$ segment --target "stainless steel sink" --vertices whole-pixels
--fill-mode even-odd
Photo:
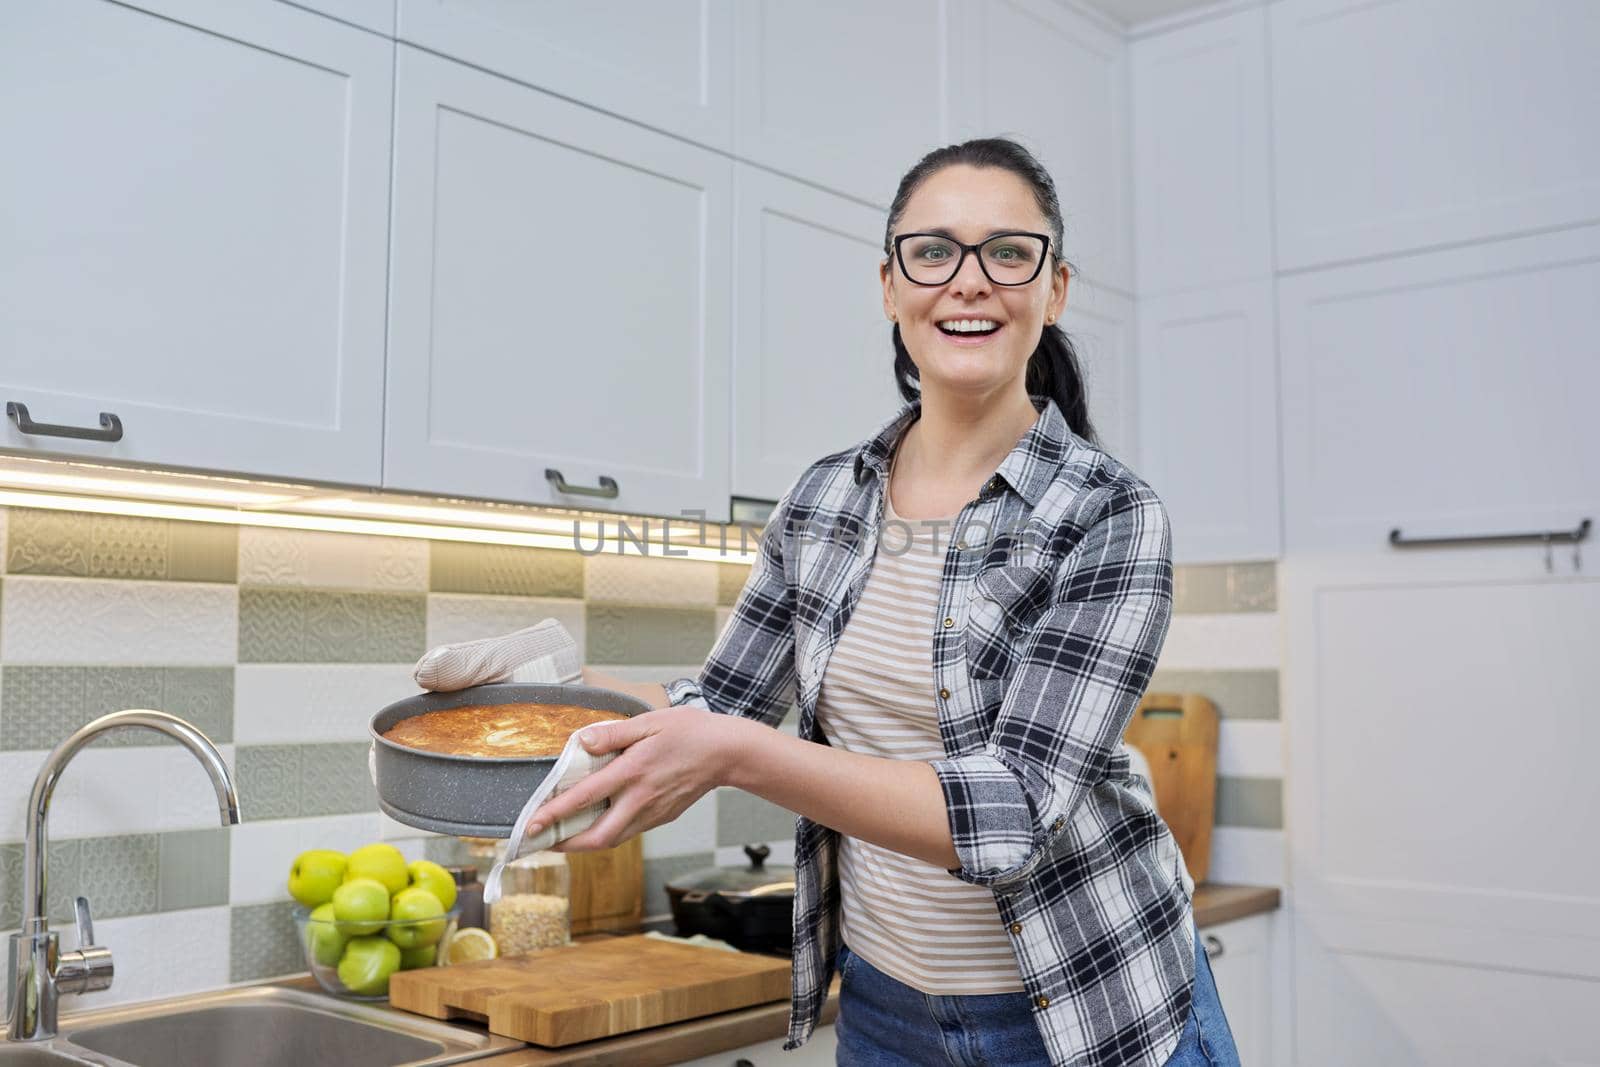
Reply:
[[[334,1063],[344,1067],[429,1067],[462,1062],[520,1047],[521,1043],[467,1027],[457,1027],[381,1007],[343,1001],[329,996],[278,987],[260,987],[222,991],[62,1017],[59,1037],[41,1043],[0,1043],[0,1067],[68,1067],[87,1063],[115,1067],[309,1067]]]

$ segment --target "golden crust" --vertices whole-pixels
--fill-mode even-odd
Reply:
[[[427,713],[407,718],[384,732],[382,736],[395,743],[432,752],[455,755],[514,758],[558,756],[574,731],[595,723],[628,718],[624,714],[573,705],[523,702],[494,705],[475,705]]]

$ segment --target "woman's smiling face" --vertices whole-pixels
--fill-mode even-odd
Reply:
[[[1046,323],[1058,318],[1066,298],[1067,268],[1055,256],[1060,250],[1052,247],[1039,274],[1027,285],[995,285],[984,273],[975,254],[968,254],[954,278],[942,285],[918,285],[908,280],[892,257],[880,266],[885,313],[899,323],[902,340],[916,366],[923,389],[933,387],[985,394],[1021,379]],[[911,196],[891,236],[917,232],[943,231],[964,244],[978,244],[996,232],[1023,231],[1044,234],[1052,233],[1027,181],[1007,170],[957,164],[929,176]],[[939,326],[956,320],[989,320],[1000,328],[986,337],[952,336]]]

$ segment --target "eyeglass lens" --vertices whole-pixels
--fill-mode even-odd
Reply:
[[[1001,234],[989,239],[980,246],[980,263],[989,280],[999,285],[1024,285],[1036,276],[1045,250],[1045,243],[1036,237],[1017,234]],[[952,240],[932,235],[911,235],[901,246],[902,266],[911,280],[921,284],[944,284],[955,276],[963,249]]]

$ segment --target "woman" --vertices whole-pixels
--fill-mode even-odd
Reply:
[[[698,677],[639,686],[586,670],[585,681],[635,693],[659,709],[601,729],[589,749],[622,755],[534,815],[541,825],[610,796],[608,813],[562,849],[606,848],[678,816],[709,789],[730,784],[797,812],[794,992],[788,1049],[810,1037],[835,967],[841,971],[840,1064],[1226,1064],[1238,1059],[1193,922],[1192,883],[1145,780],[1132,774],[1122,734],[1149,680],[1170,620],[1172,575],[1167,515],[1151,488],[1095,445],[1074,348],[1055,324],[1065,303],[1071,267],[1060,259],[1063,225],[1052,180],[1023,147],[988,138],[933,151],[904,177],[891,209],[880,277],[904,408],[869,439],[814,462],[778,501],[731,617]],[[773,730],[798,696],[799,736]]]

